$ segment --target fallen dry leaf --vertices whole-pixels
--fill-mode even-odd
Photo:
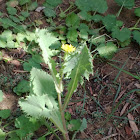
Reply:
[[[125,126],[125,130],[127,135],[129,136],[132,135],[132,130],[129,126]]]
[[[121,117],[124,113],[129,104],[130,103],[126,103],[123,107],[123,109],[121,111],[120,115]],[[129,99],[130,101],[133,97],[133,93]]]
[[[138,132],[139,131],[137,126],[134,120],[134,118],[129,112],[127,116],[128,117],[130,125],[136,137],[138,137],[137,131]]]

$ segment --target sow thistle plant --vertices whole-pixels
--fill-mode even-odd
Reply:
[[[31,73],[30,79],[32,90],[32,92],[25,99],[23,98],[20,99],[19,104],[23,111],[28,115],[34,117],[38,119],[42,118],[42,117],[50,120],[62,133],[65,140],[69,140],[69,137],[65,119],[64,114],[65,116],[65,110],[73,94],[76,90],[78,86],[79,83],[83,83],[84,82],[84,78],[88,80],[90,74],[93,74],[93,72],[92,57],[90,52],[85,44],[76,48],[72,45],[64,44],[61,47],[64,52],[63,63],[62,62],[61,67],[57,72],[56,68],[57,64],[56,63],[52,58],[55,52],[55,50],[51,50],[49,47],[59,40],[55,37],[45,29],[37,29],[36,34],[37,37],[37,41],[42,51],[42,55],[46,64],[47,64],[50,72],[48,73],[42,70],[36,68],[32,68]],[[69,81],[70,82],[66,85],[63,84],[63,79],[65,78],[66,80],[66,74]],[[67,92],[63,102],[62,101],[62,93],[64,92],[64,88],[65,88]],[[80,131],[84,130],[86,126],[81,126]]]

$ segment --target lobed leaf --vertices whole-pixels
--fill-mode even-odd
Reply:
[[[115,0],[116,3],[121,6],[123,5],[125,7],[129,9],[133,8],[135,4],[135,1],[133,0]]]
[[[135,30],[135,31],[132,32],[133,36],[133,37],[140,46],[140,31]]]
[[[118,27],[115,27],[112,31],[112,37],[117,39],[121,42],[123,42],[129,39],[130,39],[131,33],[131,32],[128,28],[124,28],[120,30]]]
[[[116,17],[117,16],[112,15],[109,15],[105,16],[102,20],[103,24],[104,24],[106,29],[109,31],[111,31],[116,25],[116,20],[117,22]]]
[[[117,53],[117,49],[116,45],[111,42],[108,42],[106,45],[102,44],[97,47],[97,51],[99,52],[100,56],[106,58],[107,59],[111,59],[113,56],[116,51]]]
[[[104,13],[108,8],[106,0],[76,0],[76,2],[75,3],[78,8],[82,11],[95,11],[100,13]]]
[[[48,74],[42,70],[41,70],[34,68],[31,70],[31,79],[33,87],[33,91],[35,95],[50,95],[56,98],[57,96],[57,91],[56,93],[54,82],[52,76]]]

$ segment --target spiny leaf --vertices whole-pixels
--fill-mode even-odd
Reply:
[[[130,39],[131,32],[128,28],[124,28],[120,30],[118,27],[115,27],[112,31],[112,37],[117,39],[121,42],[123,42],[129,39]]]
[[[133,37],[140,46],[140,31],[136,31],[138,30],[132,32],[133,36]]]
[[[43,52],[43,57],[47,65],[48,61],[48,57],[49,59],[52,55],[53,57],[54,51],[52,51],[49,47],[58,40],[57,38],[50,33],[47,31],[49,30],[43,29],[40,30],[38,29],[37,28],[36,35],[38,38],[37,40]]]
[[[1,130],[3,129],[0,129],[0,140],[5,140],[6,134],[6,133]]]
[[[115,46],[112,42],[108,42],[106,45],[102,44],[97,47],[97,51],[99,52],[100,56],[105,58],[110,59],[112,58],[115,52],[117,52],[117,49],[116,44]]]
[[[56,88],[57,90],[59,89],[58,86],[60,79],[59,81],[59,77],[55,76],[57,75],[57,72],[55,68],[56,64],[55,63],[51,58],[52,55],[53,57],[54,53],[52,52],[58,52],[55,50],[51,50],[50,47],[51,45],[55,44],[56,41],[58,41],[58,39],[46,30],[44,29],[40,30],[39,29],[36,33],[36,34],[38,38],[37,40],[39,44],[41,49],[42,49],[42,53],[45,63],[48,64],[50,70],[54,81],[55,83]]]
[[[58,109],[57,104],[55,100],[52,96],[45,95],[37,96],[39,95],[34,95],[32,96],[27,96],[27,98],[25,99],[20,99],[19,104],[23,111],[27,113],[29,115],[35,118],[41,118],[41,117],[50,119],[50,121],[52,121],[58,128],[58,129],[64,133],[65,133],[64,129],[63,128],[62,121],[60,116],[59,107]]]
[[[38,118],[42,117],[49,118],[51,117],[50,114],[51,111],[56,110],[58,109],[54,99],[50,96],[46,95],[34,95],[30,96],[26,96],[28,97],[24,100],[25,99],[20,99],[19,104],[24,112],[25,112],[29,115],[33,117]],[[47,105],[47,109],[46,107]]]
[[[132,0],[115,0],[116,3],[121,6],[123,5],[125,7],[129,9],[133,8],[135,4],[133,3],[136,1]]]
[[[89,74],[93,74],[93,70],[92,59],[91,55],[87,47],[85,45],[84,48],[83,46],[78,54],[74,54],[76,55],[75,58],[76,56],[78,57],[74,59],[78,59],[76,60],[76,64],[74,68],[71,72],[70,76],[71,80],[68,85],[68,92],[64,102],[64,106],[63,108],[65,109],[73,93],[76,89],[78,85],[78,84],[81,80],[83,76],[84,77],[88,80],[89,76]]]
[[[52,76],[51,76],[45,72],[41,70],[34,68],[31,70],[31,79],[33,87],[33,90],[34,94],[38,95],[42,95],[45,94],[50,95],[56,98],[57,96],[57,94],[55,88],[54,82],[52,78]]]

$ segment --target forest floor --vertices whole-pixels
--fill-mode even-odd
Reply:
[[[140,96],[137,92],[133,92],[134,89],[140,89],[140,81],[136,79],[130,75],[124,72],[124,70],[128,71],[135,75],[140,74],[140,47],[137,43],[133,42],[128,46],[123,48],[117,53],[116,53],[111,62],[111,63],[120,68],[118,69],[114,67],[107,61],[97,58],[93,61],[94,67],[94,74],[89,81],[86,81],[85,86],[80,86],[77,92],[73,96],[71,102],[69,103],[67,111],[72,115],[72,118],[86,118],[87,122],[88,122],[87,129],[82,132],[78,133],[77,139],[84,140],[90,139],[95,140],[127,140],[136,140],[140,139],[133,132],[133,127],[128,119],[130,115],[135,121],[136,126],[140,129]],[[30,57],[28,54],[21,49],[1,49],[6,57],[12,57],[13,61],[8,62],[0,61],[0,87],[4,94],[4,100],[0,104],[0,109],[11,109],[13,112],[17,110],[18,106],[17,104],[19,97],[13,92],[13,88],[16,86],[19,81],[23,79],[28,80],[29,73],[23,70],[22,64],[19,59],[26,61],[26,59]],[[136,18],[134,15],[134,10],[123,9],[122,13],[121,13],[119,18],[124,22],[125,26],[130,27],[136,22]],[[120,7],[112,0],[107,0],[109,9],[105,14],[116,14]],[[0,0],[0,11],[6,12],[5,7],[5,0]],[[41,13],[34,12],[31,20],[37,19],[41,17]],[[62,8],[67,9],[68,5],[69,5],[68,0],[64,0],[66,1],[62,4]],[[42,20],[43,24],[42,23],[41,28],[45,28],[49,25]],[[132,91],[132,92],[127,98],[123,99],[124,95]],[[140,5],[139,0],[136,0],[136,6],[139,7]],[[41,135],[42,129],[37,131],[38,135]],[[38,4],[42,4],[45,1],[40,0]],[[137,105],[137,108],[130,110]],[[120,101],[122,102],[115,108]]]

